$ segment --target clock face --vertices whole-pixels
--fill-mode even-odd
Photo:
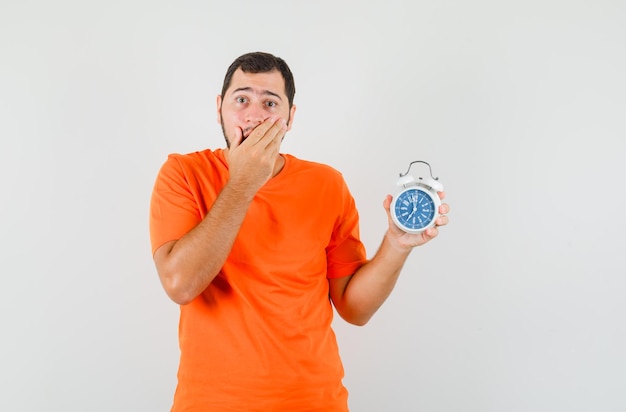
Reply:
[[[436,207],[432,197],[426,192],[417,188],[410,188],[401,192],[394,200],[391,211],[393,219],[399,227],[407,231],[418,232],[427,228],[435,219]]]

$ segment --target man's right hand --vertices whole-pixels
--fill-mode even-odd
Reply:
[[[286,120],[276,117],[271,117],[261,123],[249,132],[248,136],[244,136],[244,131],[238,126],[233,132],[233,139],[226,154],[229,167],[230,177],[229,184],[249,195],[254,195],[281,167],[279,152],[281,142],[287,130]]]

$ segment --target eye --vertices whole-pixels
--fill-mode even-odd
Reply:
[[[241,96],[236,98],[236,102],[239,104],[243,104],[247,102],[247,99],[244,97]]]
[[[274,101],[267,101],[266,103],[266,107],[267,106],[271,108],[275,108],[279,104]]]

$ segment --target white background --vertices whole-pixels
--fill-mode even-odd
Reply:
[[[371,257],[387,226],[381,202],[411,160],[428,160],[447,190],[451,222],[436,241],[413,252],[394,293],[366,327],[360,328],[336,321],[352,411],[477,411],[626,411],[626,286],[624,178],[626,174],[626,3],[620,0],[576,1],[300,1],[25,1],[1,0],[0,7],[0,322],[0,411],[167,411],[171,403],[177,365],[177,307],[162,292],[151,258],[148,231],[148,208],[154,177],[167,155],[224,146],[214,107],[226,68],[239,54],[263,49],[286,59],[295,74],[297,111],[294,126],[283,144],[283,152],[330,164],[343,172],[361,212],[362,236]]]

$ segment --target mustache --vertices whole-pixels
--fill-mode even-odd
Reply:
[[[245,129],[242,129],[242,141],[246,139],[246,138],[250,136],[250,135],[256,127],[249,127]]]

